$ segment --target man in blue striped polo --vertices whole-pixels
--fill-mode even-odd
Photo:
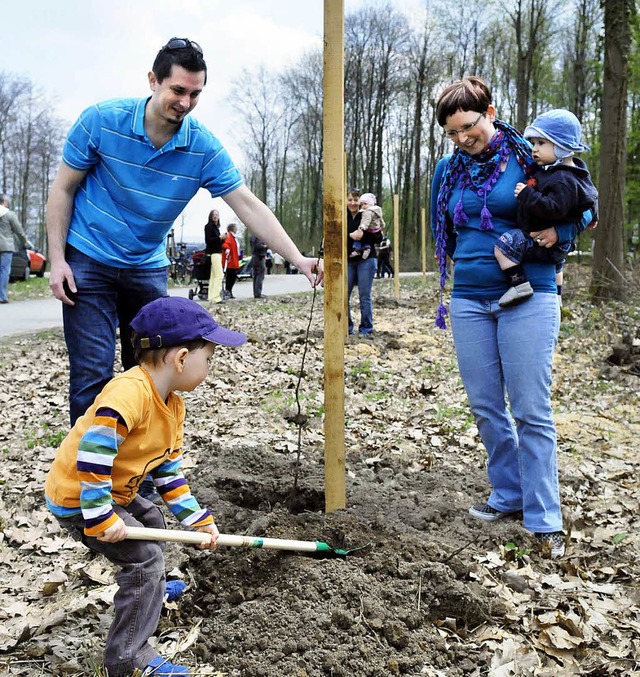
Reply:
[[[63,151],[63,160],[51,188],[47,208],[47,224],[51,267],[50,286],[55,297],[63,302],[64,333],[70,360],[70,415],[72,424],[86,411],[106,383],[113,377],[116,331],[120,326],[122,361],[125,370],[135,365],[130,338],[130,322],[144,304],[167,294],[167,264],[165,240],[172,224],[200,187],[207,189],[213,197],[222,197],[244,223],[269,246],[295,264],[313,284],[322,280],[322,269],[316,270],[316,260],[302,255],[269,208],[249,190],[222,144],[203,126],[188,115],[197,105],[208,75],[201,47],[189,39],[172,38],[158,53],[148,77],[152,96],[143,99],[125,98],[98,103],[84,111],[69,132]]]

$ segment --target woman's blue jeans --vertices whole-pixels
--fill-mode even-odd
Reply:
[[[348,281],[349,315],[348,319],[349,325],[349,333],[353,334],[354,328],[351,314],[350,301],[351,293],[356,284],[358,288],[360,311],[360,317],[359,334],[371,334],[373,331],[373,309],[371,295],[372,287],[377,267],[377,258],[371,257],[364,260],[360,259],[348,261]]]
[[[126,370],[136,365],[130,338],[130,323],[142,306],[159,297],[167,295],[167,268],[141,269],[117,268],[102,264],[68,245],[65,258],[72,269],[78,292],[75,306],[63,305],[64,334],[69,355],[70,369],[70,417],[72,425],[89,407],[107,382],[113,378],[117,326],[120,327],[121,350],[122,364]]]
[[[562,530],[562,524],[558,479],[556,434],[551,404],[552,358],[558,335],[560,316],[557,294],[537,293],[523,304],[507,308],[500,308],[497,301],[490,302],[453,298],[450,305],[451,325],[460,372],[479,431],[488,453],[488,477],[493,489],[487,503],[494,509],[505,512],[523,510],[525,528],[533,532],[547,533]]]

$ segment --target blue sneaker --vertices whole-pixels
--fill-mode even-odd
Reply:
[[[186,583],[180,580],[168,580],[165,584],[165,596],[167,601],[172,602],[178,599],[182,594],[186,588]]]
[[[190,675],[189,669],[184,666],[176,665],[172,663],[167,659],[163,659],[160,655],[148,663],[141,677],[165,677],[181,675],[186,676]]]

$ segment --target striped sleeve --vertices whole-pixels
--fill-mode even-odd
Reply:
[[[77,470],[81,488],[80,495],[80,505],[85,522],[85,535],[94,536],[102,533],[117,521],[117,516],[112,507],[112,471],[114,460],[118,453],[118,448],[128,433],[124,419],[117,411],[101,407],[97,411],[92,424],[79,442],[77,458]]]
[[[201,507],[193,495],[181,470],[182,458],[181,449],[173,451],[165,461],[152,472],[155,486],[172,514],[185,526],[195,528],[213,523],[213,517],[207,509]]]

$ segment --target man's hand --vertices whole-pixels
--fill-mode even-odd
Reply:
[[[121,541],[125,539],[127,535],[127,529],[126,525],[122,519],[118,517],[116,523],[109,527],[101,534],[97,536],[97,540],[105,542],[113,543]]]
[[[556,229],[553,227],[540,231],[531,232],[530,236],[539,246],[549,248],[553,246],[558,240],[558,235]]]
[[[362,240],[364,233],[361,229],[357,228],[349,234],[349,237],[355,241],[359,241]]]
[[[526,187],[525,183],[520,182],[518,183],[517,183],[515,188],[514,191],[514,196],[517,197],[522,190]]]
[[[215,549],[217,540],[219,536],[219,531],[216,524],[214,523],[206,525],[197,529],[197,531],[202,532],[208,533],[211,537],[211,541],[208,543],[203,543],[196,546],[197,548],[202,549]]]
[[[60,300],[67,305],[75,306],[75,296],[77,290],[73,274],[71,269],[65,260],[56,264],[52,263],[49,281],[49,286],[56,299]]]
[[[323,260],[321,259],[309,257],[302,258],[296,265],[299,271],[304,274],[311,283],[313,287],[319,285],[323,282],[324,273]]]

